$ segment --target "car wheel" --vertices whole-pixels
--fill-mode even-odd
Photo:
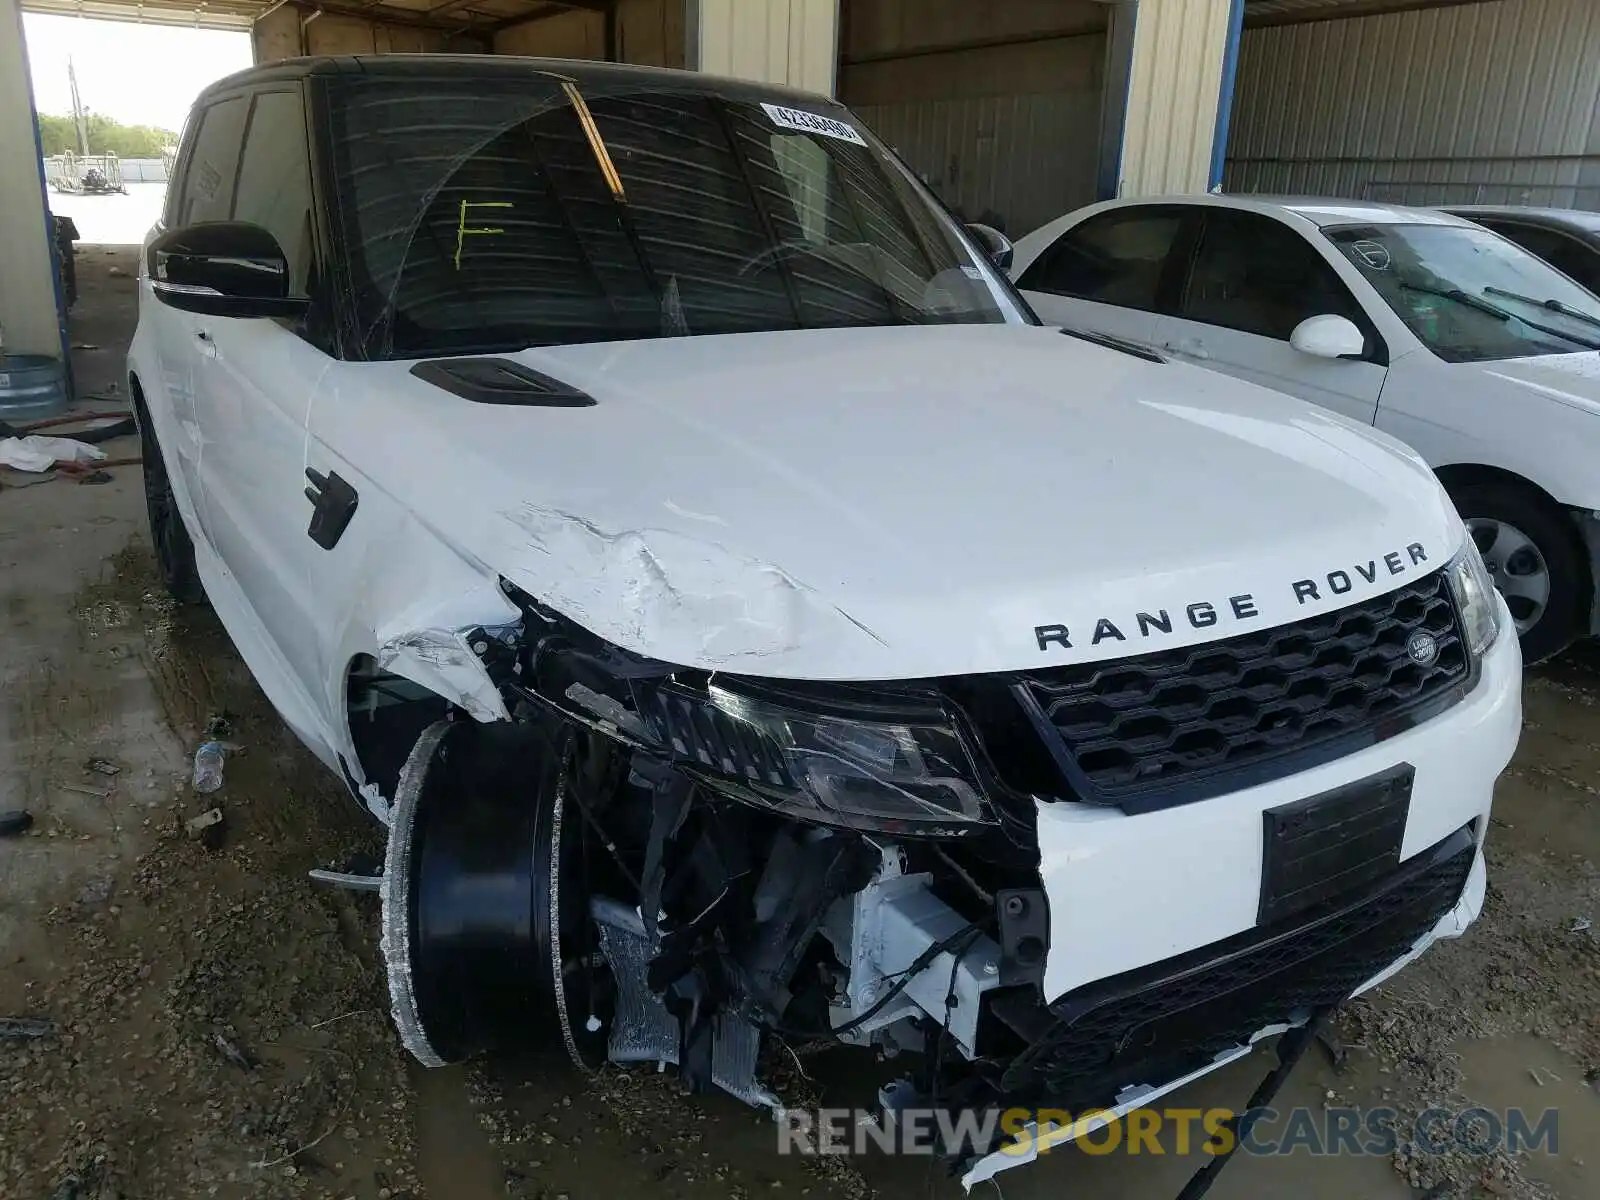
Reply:
[[[1534,663],[1560,652],[1586,630],[1592,585],[1589,562],[1575,531],[1557,507],[1526,489],[1499,484],[1475,484],[1457,488],[1451,496],[1514,620],[1525,662]]]
[[[172,491],[171,484],[159,446],[151,430],[147,413],[141,411],[139,422],[145,493],[151,539],[159,569],[168,592],[180,604],[199,604],[205,597],[196,569],[193,545]]]

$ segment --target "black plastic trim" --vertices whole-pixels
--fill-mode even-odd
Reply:
[[[358,491],[336,472],[330,471],[325,475],[309,467],[304,471],[309,483],[304,493],[314,507],[307,534],[322,549],[332,551],[341,539],[357,511],[359,500]]]
[[[1064,335],[1122,352],[1131,356],[1154,363],[1165,364],[1168,360],[1152,349],[1135,342],[1093,331],[1063,326],[1059,331]]]
[[[1216,771],[1156,788],[1112,798],[1103,797],[1079,768],[1070,751],[1025,685],[1016,685],[1016,694],[1051,751],[1076,794],[1068,798],[1117,807],[1129,815],[1158,811],[1254,787],[1309,770],[1374,746],[1436,717],[1466,698],[1477,682],[1476,671],[1464,681],[1388,717],[1373,726],[1259,759],[1244,766]]]
[[[1270,926],[1329,899],[1372,884],[1391,874],[1399,866],[1415,774],[1413,765],[1404,762],[1384,772],[1263,811],[1263,855],[1257,925]]]
[[[476,404],[569,408],[596,406],[596,399],[578,388],[509,359],[494,357],[473,357],[432,360],[417,363],[410,369],[413,376]]]
[[[1302,938],[1315,929],[1362,910],[1374,900],[1472,850],[1476,840],[1470,823],[1400,865],[1399,869],[1368,889],[1348,895],[1343,901],[1324,905],[1310,920],[1265,927],[1259,926],[1196,950],[1081,987],[1053,1001],[1049,1007],[1053,1016],[1069,1024],[1085,1013],[1123,997],[1171,986],[1184,977],[1212,970],[1231,960],[1256,954],[1277,943]]]
[[[1166,783],[1112,791],[1099,788],[1079,765],[1072,749],[1052,722],[1029,684],[1030,672],[1014,678],[1010,689],[1063,774],[1070,793],[1060,798],[1119,808],[1129,816],[1163,810],[1262,785],[1318,767],[1376,745],[1433,719],[1467,698],[1478,685],[1482,672],[1481,660],[1467,652],[1467,671],[1460,681],[1387,714],[1365,727],[1264,755],[1240,766],[1212,768]],[[1435,572],[1452,609],[1458,634],[1462,627],[1459,606],[1439,572]],[[1200,651],[1218,643],[1199,643],[1189,649]]]

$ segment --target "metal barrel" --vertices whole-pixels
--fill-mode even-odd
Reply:
[[[68,401],[66,374],[61,360],[42,355],[0,355],[0,421],[25,421],[58,415],[66,409]]]

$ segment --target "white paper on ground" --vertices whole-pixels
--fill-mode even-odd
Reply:
[[[84,463],[100,461],[106,457],[106,453],[97,447],[73,439],[35,435],[0,440],[0,464],[29,472],[42,472],[50,470],[57,461]]]

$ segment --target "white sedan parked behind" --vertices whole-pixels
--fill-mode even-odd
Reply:
[[[1600,299],[1516,245],[1466,221],[1433,211],[1351,201],[1194,196],[1095,204],[1052,222],[1017,242],[1010,273],[1046,321],[1117,337],[1320,404],[1401,438],[1421,454],[1446,484],[1508,602],[1530,662],[1597,630],[1594,564],[1600,555]]]

